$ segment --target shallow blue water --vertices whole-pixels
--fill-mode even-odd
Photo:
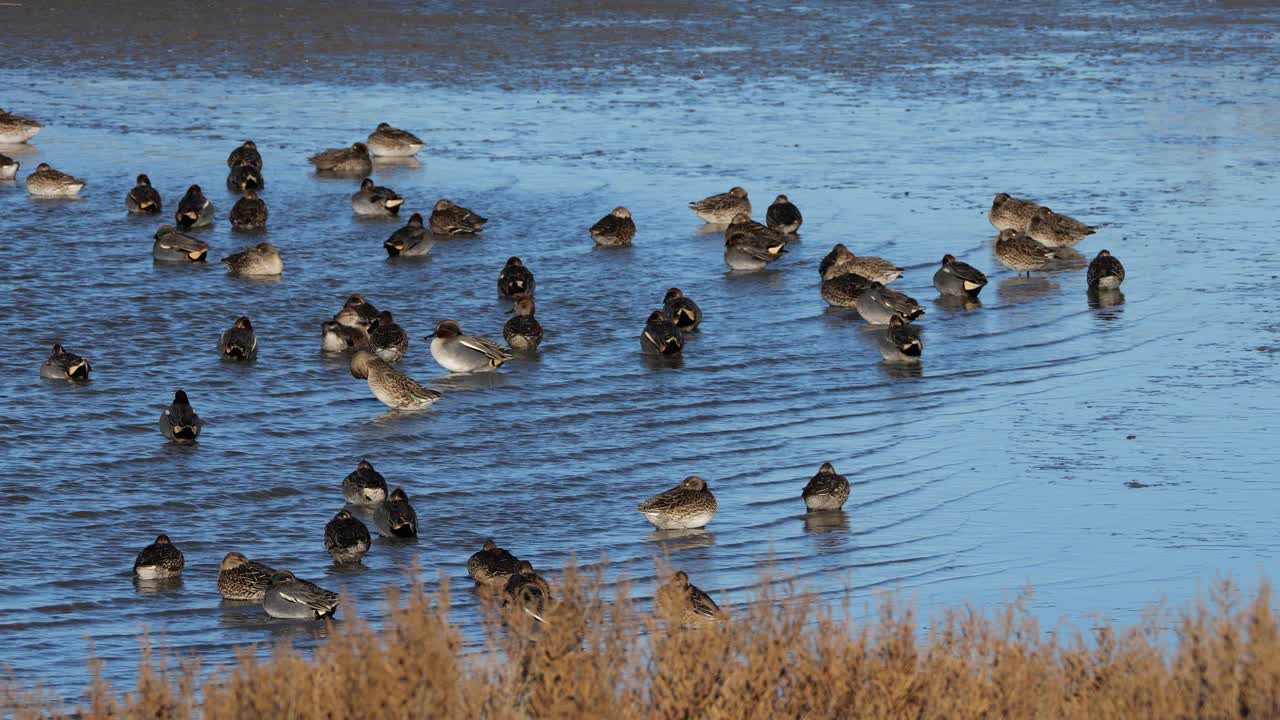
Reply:
[[[32,201],[20,184],[0,184],[1,310],[0,510],[9,543],[0,582],[0,661],[73,697],[85,683],[88,641],[119,685],[131,678],[140,629],[161,633],[170,648],[226,663],[236,646],[285,638],[310,647],[324,629],[268,621],[257,607],[221,605],[213,583],[220,557],[234,549],[351,595],[363,617],[379,619],[382,588],[413,564],[464,582],[466,558],[488,535],[545,570],[605,556],[647,596],[655,557],[665,554],[726,605],[746,600],[764,560],[830,598],[900,589],[928,613],[961,602],[987,607],[1032,585],[1034,611],[1048,622],[1101,615],[1125,623],[1162,596],[1179,605],[1220,572],[1254,584],[1275,557],[1277,375],[1276,260],[1277,92],[1260,81],[1278,53],[1249,10],[1222,9],[1198,23],[1194,7],[1141,34],[1144,18],[1093,13],[1003,52],[980,16],[961,22],[953,50],[912,49],[881,74],[777,64],[742,36],[664,48],[675,56],[740,56],[704,81],[679,73],[609,80],[511,70],[506,91],[487,82],[370,84],[337,74],[297,81],[216,77],[210,68],[150,80],[109,68],[90,74],[50,66],[0,70],[1,106],[39,116],[48,126],[18,158],[26,171],[42,161],[89,180],[81,201]],[[263,149],[271,222],[265,237],[282,250],[287,270],[276,283],[228,278],[219,266],[162,268],[149,259],[156,220],[125,217],[122,195],[146,171],[172,210],[186,185],[199,182],[218,208],[218,226],[202,232],[215,259],[263,238],[230,232],[224,158],[248,136]],[[400,223],[355,219],[347,202],[358,181],[315,178],[305,156],[360,139],[381,120],[414,130],[428,141],[419,167],[379,165],[374,178],[407,196],[406,214],[448,196],[492,219],[482,237],[439,241],[429,260],[389,262],[380,244]],[[1122,306],[1090,307],[1082,262],[1025,280],[995,263],[985,211],[997,191],[1031,196],[1102,228],[1077,247],[1086,259],[1105,246],[1129,268]],[[836,241],[909,268],[895,286],[924,302],[925,359],[918,375],[887,370],[857,314],[825,308],[815,266]],[[319,327],[353,291],[392,311],[413,337],[402,368],[446,394],[429,412],[389,415],[339,358],[319,353]],[[541,355],[480,378],[445,377],[421,339],[443,317],[497,338],[510,306],[495,297],[495,278],[507,256],[520,255],[538,278],[538,316],[548,331]],[[422,522],[422,539],[408,546],[377,543],[358,570],[334,569],[322,549],[323,524],[341,507],[339,483],[362,456],[411,495]],[[726,274],[720,233],[704,233],[684,203],[737,184],[749,190],[759,218],[775,194],[787,193],[806,214],[800,242],[769,272]],[[722,508],[705,533],[673,539],[655,536],[633,506],[695,472],[707,478]],[[654,366],[638,353],[643,319],[673,285],[701,303],[707,319],[676,368]],[[165,531],[188,557],[182,586],[148,594],[129,578],[134,553]],[[964,311],[938,304],[929,280],[945,252],[989,272],[981,308]],[[854,492],[843,516],[805,517],[798,492],[825,460],[850,477]],[[196,448],[165,445],[155,422],[178,386],[209,424]],[[633,249],[594,251],[585,228],[620,203],[631,208],[640,231]],[[55,340],[93,361],[94,381],[79,387],[39,379],[38,368]],[[252,317],[261,343],[256,364],[220,363],[216,339],[241,313]],[[458,591],[456,618],[478,633],[475,597]],[[807,24],[798,42],[818,57],[823,44]]]

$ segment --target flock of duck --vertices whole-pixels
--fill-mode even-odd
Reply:
[[[925,347],[914,322],[926,313],[916,299],[888,287],[905,269],[883,258],[857,255],[839,243],[819,263],[821,297],[832,306],[853,309],[872,326],[879,326],[878,345],[886,363],[918,363]],[[350,374],[365,381],[374,397],[396,411],[421,410],[443,397],[396,367],[409,348],[409,336],[388,310],[379,310],[361,294],[352,294],[332,318],[321,323],[321,347],[324,352],[350,354]],[[545,334],[535,315],[535,276],[518,257],[510,257],[498,275],[498,294],[513,303],[513,315],[503,328],[504,345],[486,337],[465,333],[455,319],[440,320],[427,338],[433,360],[450,373],[493,372],[516,354],[536,351]],[[336,564],[358,563],[371,548],[372,538],[362,514],[384,538],[416,538],[417,516],[403,488],[392,488],[366,459],[340,484],[345,505],[324,528],[325,548]],[[759,271],[782,258],[804,222],[801,210],[785,195],[778,195],[760,223],[752,219],[752,206],[746,189],[737,186],[688,205],[707,224],[724,228],[724,261],[732,272]],[[1031,275],[1096,229],[1028,199],[1000,193],[994,199],[987,218],[999,232],[994,245],[994,258],[1011,270]],[[231,551],[222,560],[216,586],[225,599],[258,602],[272,618],[311,619],[333,616],[339,594]],[[425,144],[410,132],[382,123],[362,142],[318,153],[309,158],[318,174],[363,178],[350,203],[357,215],[395,218],[406,200],[393,190],[376,185],[370,177],[374,157],[413,158]],[[499,591],[506,602],[541,620],[543,610],[552,597],[551,586],[530,565],[488,539],[466,564],[477,587]],[[430,255],[435,237],[481,233],[488,219],[447,199],[439,199],[426,220],[417,212],[383,243],[388,255],[409,257]],[[178,203],[172,225],[165,224],[154,234],[153,259],[166,263],[204,263],[209,245],[186,232],[214,225],[215,209],[198,185],[191,185]],[[692,475],[678,485],[639,504],[638,513],[660,530],[697,529],[711,522],[719,506],[705,479]],[[701,307],[678,288],[671,288],[648,317],[639,338],[643,352],[665,356],[682,353],[685,334],[698,331],[703,318]],[[265,186],[262,155],[250,140],[229,153],[227,187],[241,196],[228,215],[233,228],[249,232],[266,226],[269,211],[259,193]],[[711,598],[677,570],[655,595],[657,610],[685,626],[720,621],[725,615]],[[989,282],[983,272],[947,253],[932,278],[940,295],[973,302]],[[179,577],[185,562],[182,551],[163,533],[135,557],[134,574],[143,581]],[[840,510],[850,495],[849,481],[826,462],[800,493],[808,512]],[[232,275],[271,276],[283,273],[284,259],[274,246],[264,241],[221,259]],[[162,435],[176,443],[196,443],[203,423],[181,388],[159,418]],[[28,192],[35,197],[76,197],[87,183],[42,163],[24,179]],[[594,243],[603,247],[628,246],[637,228],[627,207],[617,207],[589,228]],[[258,345],[250,317],[241,317],[220,336],[219,349],[227,361],[248,362],[256,358]],[[1104,249],[1087,266],[1088,293],[1118,293],[1125,276],[1123,264]],[[89,380],[90,361],[56,344],[40,371],[44,378],[74,381]],[[128,213],[160,215],[164,201],[144,173],[124,198]],[[42,128],[35,120],[0,110],[0,145],[27,142]],[[16,179],[20,163],[0,154],[0,179]]]

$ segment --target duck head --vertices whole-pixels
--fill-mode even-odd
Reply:
[[[428,338],[440,338],[445,339],[460,336],[462,333],[460,326],[456,321],[450,320],[439,321],[434,331]]]
[[[706,482],[703,478],[693,475],[686,478],[681,484],[682,489],[694,491],[701,491],[706,490],[707,486]]]

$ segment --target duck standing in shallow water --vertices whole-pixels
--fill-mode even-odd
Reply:
[[[344,479],[342,485],[342,492],[345,501],[350,504],[365,507],[373,507],[384,501],[387,496],[387,485],[384,477],[366,460],[362,459],[355,470]]]
[[[874,282],[854,272],[847,272],[822,280],[820,287],[820,293],[823,299],[831,306],[845,308],[856,308],[858,300],[863,294],[872,289]]]
[[[1068,216],[1060,215],[1045,207],[1040,207],[1032,216],[1024,232],[1034,240],[1047,247],[1068,247],[1075,244],[1085,237],[1096,232],[1096,228],[1085,224]]]
[[[933,285],[942,295],[960,297],[977,298],[983,287],[989,283],[984,274],[970,265],[959,261],[952,255],[947,254],[942,259],[940,269],[933,275]]]
[[[268,218],[268,210],[265,201],[259,197],[255,189],[247,189],[244,194],[235,204],[229,214],[230,223],[234,229],[245,231],[261,229],[266,226]]]
[[[185,392],[179,388],[175,394],[173,402],[164,410],[160,419],[160,428],[165,437],[174,442],[182,444],[188,444],[195,443],[202,428],[203,423],[192,407]]]
[[[325,527],[324,536],[326,550],[336,564],[358,563],[371,547],[371,536],[366,526],[346,510],[340,510]]]
[[[214,208],[212,204],[203,194],[202,190],[198,184],[193,184],[188,189],[179,203],[175,216],[175,223],[181,229],[188,229],[212,226],[214,222]]]
[[[731,270],[751,271],[764,269],[767,265],[780,259],[786,251],[786,236],[752,220],[747,214],[737,214],[725,231],[725,245],[724,260]]]
[[[1088,289],[1093,290],[1113,290],[1119,288],[1125,277],[1125,270],[1121,262],[1111,254],[1108,250],[1102,249],[1090,263],[1087,271]]]
[[[535,316],[536,308],[533,298],[520,298],[514,304],[512,312],[513,316],[504,324],[503,335],[508,344],[513,350],[529,352],[536,350],[543,338],[544,332],[542,327]]]
[[[802,216],[798,207],[791,203],[786,195],[778,195],[766,212],[766,223],[769,228],[782,233],[791,235],[796,234],[803,222]]]
[[[392,217],[396,216],[404,202],[403,198],[392,189],[376,185],[371,178],[366,177],[362,182],[359,190],[351,196],[351,204],[354,214],[370,217]]]
[[[850,484],[845,476],[838,474],[830,462],[826,462],[820,468],[817,474],[810,479],[802,491],[802,497],[808,512],[832,510],[841,510],[850,495]]]
[[[1039,204],[1030,200],[1016,198],[1006,193],[999,193],[994,197],[992,205],[988,213],[989,222],[996,228],[1001,231],[1009,229],[1021,231],[1025,230],[1036,211],[1040,208]]]
[[[382,121],[368,137],[366,142],[369,152],[376,157],[392,157],[396,158],[411,157],[417,154],[425,145],[423,141],[412,133],[392,126]]]
[[[1000,232],[995,247],[996,258],[1008,268],[1017,272],[1026,272],[1029,278],[1031,271],[1041,269],[1055,257],[1055,253],[1020,231],[1012,229],[1005,229]]]
[[[220,351],[224,358],[233,361],[250,361],[256,358],[257,342],[250,319],[246,316],[240,316],[235,322],[232,327],[222,333],[219,342]]]
[[[682,570],[673,574],[669,581],[658,589],[655,595],[655,608],[659,614],[673,624],[689,627],[695,627],[718,624],[724,620],[724,613],[709,595],[696,586],[692,584],[686,572]]]
[[[37,121],[31,118],[5,111],[0,108],[0,144],[20,144],[25,143],[39,133],[43,126]]]
[[[267,276],[280,275],[283,270],[283,262],[281,256],[273,245],[269,243],[259,243],[254,246],[233,254],[222,259],[222,263],[227,267],[230,273],[243,276]]]
[[[746,190],[740,187],[735,186],[727,192],[710,196],[698,201],[690,202],[689,206],[704,222],[714,225],[725,225],[736,221],[735,217],[740,214],[744,214],[749,217],[752,211],[751,204]]]
[[[417,538],[417,517],[416,512],[409,502],[407,495],[402,488],[397,487],[391,493],[386,500],[376,507],[373,516],[375,527],[380,535],[384,537],[403,538]]]
[[[310,157],[309,160],[318,173],[326,173],[336,175],[352,175],[367,176],[372,173],[372,163],[366,144],[357,142],[348,148],[327,149]]]
[[[125,203],[127,212],[131,214],[159,214],[162,210],[162,200],[160,194],[153,188],[149,177],[145,174],[138,174],[135,186],[126,194]]]
[[[923,350],[923,344],[918,333],[918,328],[910,325],[900,316],[894,315],[890,319],[887,327],[878,339],[878,345],[885,362],[903,364],[919,364]]]
[[[474,581],[477,586],[498,587],[505,587],[510,577],[514,574],[519,563],[518,558],[505,549],[498,547],[494,539],[490,538],[485,540],[481,550],[471,555],[466,564],[468,575]]]
[[[272,577],[271,584],[263,598],[263,608],[271,617],[281,619],[321,619],[333,616],[340,601],[338,594],[297,578],[289,571],[285,570],[276,572]]]
[[[532,272],[525,266],[520,258],[512,256],[508,259],[504,267],[500,272],[497,285],[500,297],[507,298],[514,298],[527,297],[533,294],[536,283]]]
[[[480,232],[488,220],[467,208],[457,205],[448,199],[440,199],[435,204],[428,222],[430,231],[435,234],[442,235],[470,234]]]
[[[630,211],[626,208],[619,206],[594,224],[590,229],[590,233],[596,245],[602,247],[618,247],[631,245],[636,231],[636,227]]]
[[[819,265],[823,280],[852,272],[872,281],[887,285],[901,276],[905,270],[882,258],[873,256],[857,256],[842,243],[837,243]]]
[[[226,163],[229,168],[233,168],[239,165],[243,165],[255,168],[261,170],[263,166],[263,161],[255,143],[251,140],[246,140],[239,146],[232,150],[227,159]]]
[[[0,153],[0,181],[14,180],[20,167],[20,163],[16,160]]]
[[[250,560],[244,555],[238,552],[229,552],[220,563],[220,569],[217,581],[217,589],[224,599],[239,601],[261,601],[270,585],[274,570],[266,565]]]
[[[244,193],[265,189],[265,181],[260,167],[244,164],[239,164],[231,167],[226,182],[227,188],[232,192]]]
[[[424,221],[421,213],[413,213],[406,225],[396,230],[384,243],[384,248],[390,257],[417,257],[429,255],[433,247],[434,242],[424,226]]]
[[[91,365],[87,360],[79,356],[64,350],[60,344],[54,344],[50,355],[40,369],[41,378],[72,381],[86,381],[90,379]]]
[[[83,180],[59,171],[55,170],[46,163],[40,163],[34,172],[27,176],[25,184],[29,194],[36,197],[63,198],[77,197],[86,184]]]
[[[428,336],[432,356],[439,365],[450,372],[459,373],[467,373],[494,370],[512,357],[511,352],[490,339],[481,336],[465,335],[456,321],[446,320],[438,323],[433,333]]]
[[[170,538],[165,534],[160,534],[156,539],[154,543],[144,548],[136,557],[133,569],[134,574],[137,578],[145,580],[172,578],[180,575],[185,563],[183,553],[171,543]]]
[[[670,319],[682,333],[697,331],[703,317],[701,309],[693,300],[685,296],[681,288],[668,288],[663,300],[663,311],[666,317]]]
[[[676,324],[669,319],[662,310],[654,310],[648,317],[640,339],[642,352],[651,354],[666,355],[672,355],[681,354],[683,347],[683,336]]]
[[[401,359],[407,350],[409,342],[409,336],[402,327],[393,321],[392,312],[384,310],[380,314],[377,320],[371,324],[369,332],[369,348],[381,359],[389,363],[396,363]]]
[[[704,479],[695,475],[687,478],[678,486],[647,499],[638,506],[638,512],[657,528],[661,530],[702,528],[707,525],[717,512],[718,507],[717,502]]]
[[[350,366],[352,376],[358,379],[366,379],[372,394],[380,401],[394,410],[418,410],[428,407],[442,397],[440,393],[425,387],[404,373],[396,369],[376,355],[366,350],[359,350],[353,355]]]
[[[893,317],[897,317],[906,322],[910,322],[924,315],[925,311],[914,298],[885,287],[881,284],[873,281],[871,287],[857,298],[854,307],[865,321],[873,325],[888,325]]]
[[[153,257],[158,262],[175,262],[186,263],[205,262],[209,247],[207,243],[191,236],[178,232],[175,228],[169,225],[164,225],[154,234]]]

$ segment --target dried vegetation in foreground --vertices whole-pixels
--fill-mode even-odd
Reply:
[[[121,695],[99,679],[74,711],[84,718],[487,718],[947,718],[1280,718],[1280,639],[1268,584],[1247,602],[1229,582],[1216,585],[1209,598],[1166,624],[1153,619],[1125,631],[1103,624],[1088,634],[1043,631],[1018,601],[989,616],[966,610],[946,612],[922,634],[913,612],[891,598],[883,599],[876,621],[865,625],[843,620],[805,596],[768,590],[719,628],[676,630],[653,618],[625,596],[605,601],[597,578],[582,578],[571,569],[558,582],[561,603],[547,611],[548,624],[536,627],[528,617],[491,608],[488,650],[464,652],[459,628],[449,622],[449,588],[430,594],[416,581],[406,594],[388,591],[391,613],[380,631],[352,618],[336,624],[331,638],[309,657],[282,646],[264,661],[245,649],[234,666],[201,675],[197,661],[159,662],[145,646],[136,688]],[[64,717],[72,710],[9,677],[0,688],[0,713],[13,718]]]

